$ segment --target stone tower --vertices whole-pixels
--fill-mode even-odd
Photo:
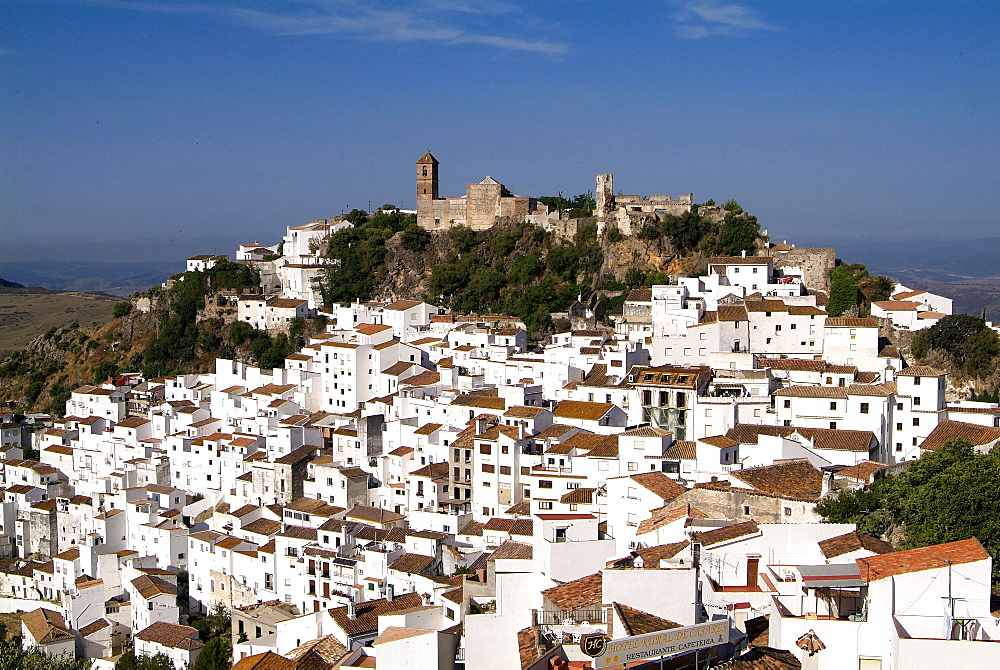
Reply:
[[[596,202],[595,215],[599,217],[607,217],[614,209],[614,201],[613,174],[596,174],[596,181],[595,196]]]
[[[439,161],[428,151],[421,158],[416,161],[416,204],[418,225],[425,227],[433,227],[434,221],[434,212],[433,201],[439,198]]]

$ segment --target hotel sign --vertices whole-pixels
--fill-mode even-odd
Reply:
[[[598,669],[631,662],[664,658],[670,658],[721,645],[729,642],[729,620],[713,622],[614,640],[608,640],[602,636],[586,636],[581,642],[582,650],[593,658],[594,668]]]

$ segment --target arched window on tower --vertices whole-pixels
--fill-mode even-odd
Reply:
[[[426,177],[427,175],[427,170],[425,166],[422,170],[422,176]]]

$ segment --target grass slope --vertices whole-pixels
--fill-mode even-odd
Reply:
[[[28,341],[52,328],[75,320],[86,326],[101,324],[111,320],[114,305],[120,300],[111,296],[92,293],[51,291],[35,288],[0,288],[0,358],[13,351],[24,347]]]

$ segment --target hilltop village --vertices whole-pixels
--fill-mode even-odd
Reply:
[[[701,668],[926,668],[995,666],[1000,627],[990,608],[992,558],[976,538],[896,552],[889,538],[868,537],[851,524],[824,523],[815,506],[824,498],[864,486],[959,437],[985,452],[1000,442],[1000,405],[948,399],[945,372],[907,363],[885,335],[929,327],[952,312],[949,298],[899,285],[865,317],[830,317],[822,304],[833,253],[765,243],[754,253],[710,258],[706,274],[632,290],[611,327],[603,327],[589,305],[579,301],[566,315],[573,328],[535,344],[515,317],[461,315],[415,299],[324,306],[313,281],[322,270],[321,242],[352,223],[339,217],[288,228],[281,245],[241,244],[233,260],[261,271],[261,294],[234,297],[237,320],[271,332],[287,331],[292,320],[325,318],[303,347],[272,370],[220,357],[213,373],[151,378],[133,372],[73,390],[62,417],[41,431],[3,417],[0,602],[7,612],[22,611],[20,635],[45,653],[90,659],[93,668],[111,670],[124,652],[166,656],[176,670],[195,665],[206,646],[191,620],[223,609],[231,617],[232,660],[237,668],[529,669],[645,666],[621,655],[585,653],[588,640],[612,641],[680,630],[714,622],[723,633],[699,646]],[[457,199],[438,196],[438,161],[428,153],[417,162],[417,220],[423,228],[487,228],[502,220],[524,220],[557,231],[573,224],[488,177]],[[616,196],[611,175],[597,175],[595,216],[602,231],[612,223],[627,236],[638,217],[689,212],[694,196]],[[206,270],[227,257],[203,254],[187,260],[187,271]],[[696,667],[691,652],[648,667]]]

